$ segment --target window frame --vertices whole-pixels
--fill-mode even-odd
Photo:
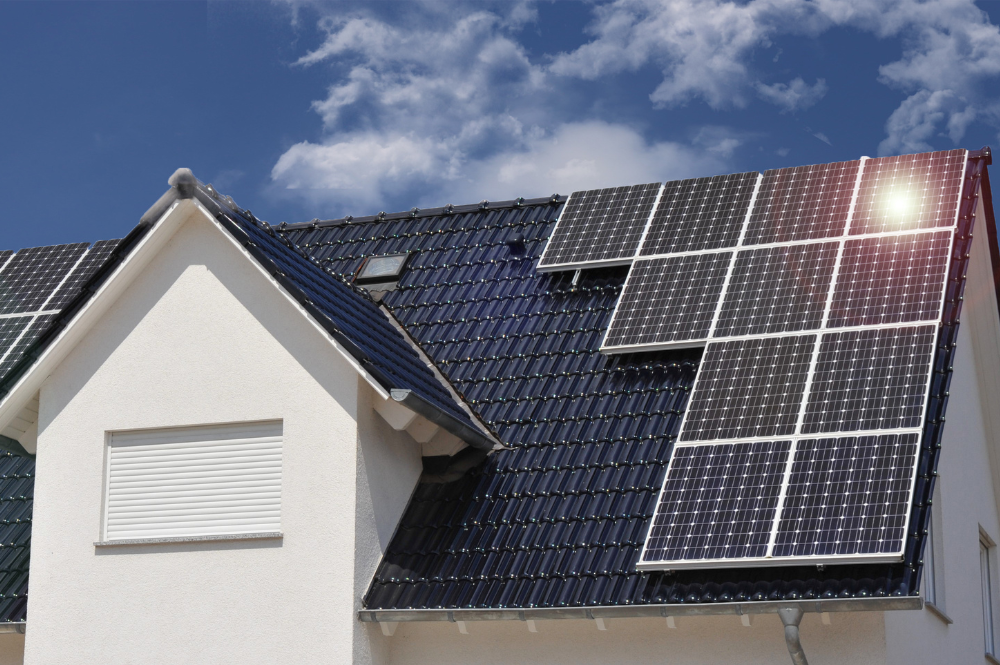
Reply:
[[[208,435],[207,441],[239,440],[246,437],[212,436],[212,433],[243,430],[271,431],[272,433],[258,435],[262,437],[276,437],[280,458],[277,463],[279,475],[284,476],[284,419],[278,419],[195,424],[163,427],[111,430],[105,432],[103,479],[99,539],[94,545],[100,547],[214,540],[250,540],[283,538],[280,513],[278,519],[278,529],[273,531],[250,529],[246,531],[176,535],[156,534],[139,537],[109,537],[110,502],[112,483],[112,454],[116,436],[143,435],[170,438],[173,434],[181,439],[193,437],[196,432],[203,431]],[[279,495],[277,506],[281,511],[281,487],[283,478],[278,478]],[[151,445],[133,442],[128,442],[120,445]],[[171,441],[163,441],[166,445],[172,445]],[[194,443],[202,437],[194,437]]]

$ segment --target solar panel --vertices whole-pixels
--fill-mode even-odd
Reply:
[[[732,252],[638,260],[634,263],[621,295],[603,347],[620,349],[638,345],[653,345],[690,340],[704,340],[708,335],[731,258]]]
[[[655,517],[647,538],[641,561],[667,561],[761,557],[766,553],[775,516],[790,444],[786,441],[758,442],[676,447],[669,466]]]
[[[862,325],[885,324],[938,319],[940,314],[953,234],[951,230],[939,232],[865,238],[848,241],[845,246],[828,323],[830,328]]]
[[[47,327],[57,312],[74,297],[81,287],[108,257],[119,241],[100,241],[90,248],[85,243],[23,249],[16,253],[8,251],[0,253],[0,377],[4,376],[20,359],[22,355]]]
[[[805,330],[819,328],[822,320],[839,246],[837,242],[779,246],[739,252],[734,267],[713,336],[724,337]]]
[[[77,295],[82,286],[104,263],[118,244],[119,240],[96,241],[91,247],[77,268],[73,271],[46,305],[47,309],[59,310]]]
[[[774,557],[843,555],[902,554],[919,439],[917,432],[868,436],[801,440],[797,442],[772,553]]]
[[[16,253],[0,274],[0,314],[16,313],[37,311],[47,300],[62,280],[73,268],[88,247],[87,243],[74,244],[24,249]]]
[[[756,171],[722,176],[675,181],[666,183],[657,208],[651,220],[639,254],[646,256],[731,247],[737,244],[759,175]]]
[[[23,316],[19,317],[10,317],[0,319],[0,360],[9,355],[12,348],[33,319],[33,316]],[[0,362],[0,377],[2,377],[2,362]]]
[[[749,197],[731,204],[728,216],[713,208],[712,179],[666,184],[624,288],[601,350],[621,352],[705,343],[705,348],[639,567],[645,569],[732,565],[789,565],[789,560],[856,561],[898,561],[901,555],[947,277],[950,266],[967,152],[953,151],[768,171]],[[785,445],[784,466],[765,457]],[[780,480],[778,495],[769,494]]]
[[[866,161],[863,172],[855,210],[850,230],[851,234],[868,234],[950,226],[956,222],[962,180],[966,163],[966,150],[948,151],[878,158]]]
[[[680,436],[681,442],[753,437],[775,437],[794,434],[816,337],[808,335],[749,339],[708,343],[699,368]]]
[[[898,328],[863,329],[823,334],[801,431],[807,433],[907,428],[919,427],[928,389],[928,383],[937,325]]]
[[[539,261],[538,270],[555,270],[630,263],[635,255],[660,189],[659,183],[575,192],[567,200],[560,217]]]
[[[845,229],[853,191],[856,184],[859,160],[847,162],[805,166],[765,171],[743,243],[748,245],[816,239],[842,235]]]
[[[19,317],[15,320],[24,321],[26,325],[21,327],[23,334],[11,340],[12,344],[6,349],[4,353],[0,353],[0,379],[20,360],[22,355],[27,349],[45,330],[55,315],[36,315],[38,316]]]

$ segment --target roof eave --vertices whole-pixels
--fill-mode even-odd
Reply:
[[[677,604],[647,604],[560,608],[500,609],[496,608],[466,609],[359,610],[358,617],[361,622],[373,622],[486,621],[527,620],[640,618],[727,615],[772,614],[783,608],[798,607],[805,612],[858,612],[908,610],[923,609],[924,602],[921,596],[891,596],[889,597],[817,599]]]

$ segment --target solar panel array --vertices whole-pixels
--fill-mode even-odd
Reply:
[[[659,183],[576,192],[571,195],[564,206],[556,227],[539,261],[538,270],[562,270],[574,267],[593,267],[605,265],[617,265],[630,263],[636,252],[661,188]]]
[[[8,250],[0,252],[0,378],[6,375],[32,343],[43,333],[55,315],[77,295],[83,285],[109,257],[118,240],[96,242],[92,247],[85,243],[29,248],[14,253]]]
[[[900,561],[937,336],[956,227],[967,152],[957,150],[685,181],[665,184],[640,243],[601,349],[608,354],[704,345],[705,350],[639,567],[649,569],[729,565],[791,565],[799,562]],[[747,484],[729,485],[745,477]]]

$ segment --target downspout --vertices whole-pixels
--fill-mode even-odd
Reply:
[[[786,643],[793,665],[808,665],[806,657],[800,641],[799,626],[803,616],[803,611],[799,606],[780,608],[778,614],[784,626],[784,630]]]

